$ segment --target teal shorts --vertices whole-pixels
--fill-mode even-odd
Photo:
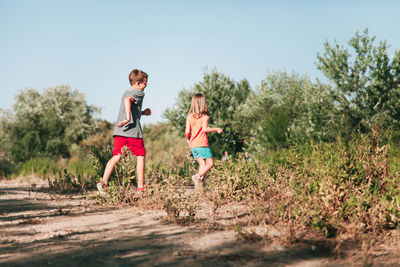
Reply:
[[[204,159],[211,158],[213,157],[210,147],[194,147],[196,148],[191,148],[191,152],[194,158],[196,159],[200,157]]]

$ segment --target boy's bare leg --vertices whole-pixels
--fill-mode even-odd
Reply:
[[[111,175],[116,165],[121,158],[121,155],[115,155],[117,156],[113,156],[108,162],[105,169],[102,181],[103,181],[104,184],[107,185]]]
[[[136,168],[137,176],[137,184],[138,188],[143,188],[144,186],[144,180],[145,162],[145,156],[137,156],[137,164]]]
[[[199,170],[199,175],[202,176],[203,176],[213,167],[214,163],[214,159],[212,158],[208,158],[206,159],[205,160],[205,164],[202,169],[201,167]]]

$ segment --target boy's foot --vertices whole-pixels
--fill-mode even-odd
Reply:
[[[142,188],[137,188],[137,192],[140,193],[144,191],[144,187]]]
[[[134,200],[138,200],[139,198],[143,197],[144,191],[145,188],[137,188],[136,192],[133,194],[133,198]]]
[[[99,192],[100,195],[105,195],[106,193],[104,189],[105,186],[106,188],[106,186],[103,181],[99,181],[101,182],[97,183],[97,188]]]

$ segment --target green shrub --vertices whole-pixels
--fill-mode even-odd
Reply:
[[[59,172],[57,177],[53,179],[48,178],[49,186],[53,191],[57,193],[74,192],[81,192],[89,190],[95,189],[97,181],[96,176],[92,175],[79,175],[81,174],[76,175],[69,173],[65,168],[63,172]]]
[[[112,155],[112,148],[111,144],[101,148],[94,146],[91,147],[91,151],[93,166],[94,172],[96,176],[101,177],[103,176],[104,172],[107,162],[111,159]]]
[[[14,164],[6,159],[2,158],[0,158],[0,177],[8,177],[12,175],[15,169],[15,168]]]
[[[396,163],[399,159],[398,148],[380,142],[380,132],[375,128],[370,135],[360,136],[345,142],[340,139],[333,143],[304,144],[269,152],[260,164],[253,161],[247,162],[241,158],[224,161],[215,160],[215,165],[207,175],[207,198],[213,202],[213,212],[217,211],[219,207],[225,204],[240,203],[249,206],[248,224],[281,224],[304,229],[314,229],[329,237],[345,233],[352,238],[364,233],[380,233],[400,226],[400,179]],[[191,177],[197,170],[197,162],[189,158],[184,163],[174,167],[169,163],[147,161],[145,175],[146,189],[140,201],[147,204],[165,208],[170,216],[179,222],[195,220],[196,209],[200,208],[201,202],[193,192],[187,192],[193,188]],[[129,155],[121,160],[110,183],[109,194],[105,200],[115,203],[139,203],[133,199],[135,191],[135,157]],[[102,175],[105,165],[111,156],[111,150],[95,151],[94,160],[97,169]]]

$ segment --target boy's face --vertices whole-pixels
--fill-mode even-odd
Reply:
[[[147,80],[145,78],[143,82],[138,82],[138,87],[139,85],[140,90],[144,90],[146,88],[147,84]]]

